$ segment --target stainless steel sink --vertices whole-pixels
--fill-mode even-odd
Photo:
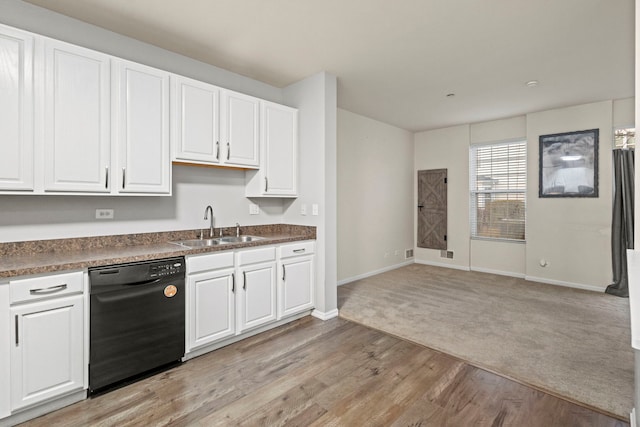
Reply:
[[[265,239],[262,237],[246,235],[242,236],[234,236],[224,237],[217,239],[219,240],[223,243],[242,243],[255,241]]]
[[[243,236],[232,236],[210,239],[195,239],[178,241],[174,241],[170,242],[170,243],[182,246],[193,249],[198,248],[210,247],[222,244],[241,243],[245,243],[265,239],[262,237],[245,235]]]
[[[197,248],[210,247],[218,245],[222,243],[219,239],[191,239],[193,240],[175,241],[169,243],[175,244],[189,248]]]

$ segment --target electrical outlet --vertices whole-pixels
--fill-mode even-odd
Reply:
[[[384,256],[384,258],[388,258],[389,256],[389,251],[385,251]]]
[[[252,203],[250,203],[249,207],[249,211],[250,215],[257,215],[260,213],[260,209],[258,204]]]
[[[303,204],[300,205],[300,214],[303,215],[307,215],[307,205],[303,203]]]
[[[398,249],[397,248],[394,252],[394,256],[400,256],[400,250]]]
[[[96,209],[95,214],[95,218],[98,219],[113,219],[114,217],[114,209]]]
[[[312,215],[317,216],[319,213],[319,209],[318,204],[312,204]]]

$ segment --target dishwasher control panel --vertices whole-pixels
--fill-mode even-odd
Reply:
[[[163,277],[176,275],[183,274],[185,270],[184,261],[177,261],[173,261],[164,263],[159,263],[151,264],[149,270],[149,274],[151,278]]]

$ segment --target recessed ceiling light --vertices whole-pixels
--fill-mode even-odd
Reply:
[[[527,81],[526,84],[527,87],[537,87],[539,84],[540,83],[536,80],[529,80],[531,81]]]
[[[449,93],[445,95],[447,96],[445,97],[449,97],[450,98],[455,96],[455,93]]]

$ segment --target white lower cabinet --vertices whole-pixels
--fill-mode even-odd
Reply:
[[[187,315],[186,352],[188,358],[211,350],[249,335],[286,322],[286,318],[301,314],[314,308],[315,241],[305,241],[279,246],[269,246],[233,251],[187,256]]]
[[[235,292],[234,259],[232,251],[223,253],[190,256],[186,258],[187,271],[187,317],[186,346],[187,352],[231,336],[235,335]]]
[[[10,281],[11,301],[10,315],[11,323],[10,344],[11,408],[12,412],[85,388],[85,380],[87,365],[85,361],[83,274],[79,272]]]
[[[293,244],[285,245],[279,248],[280,254],[280,263],[278,318],[282,318],[314,308],[314,283],[315,271],[314,264],[315,258],[314,254],[315,248],[315,243],[311,242],[302,242]]]
[[[237,273],[239,281],[239,287],[237,297],[238,318],[237,333],[241,333],[246,330],[254,328],[276,320],[277,316],[276,283],[276,249],[272,247],[263,248],[241,251],[236,254]]]

